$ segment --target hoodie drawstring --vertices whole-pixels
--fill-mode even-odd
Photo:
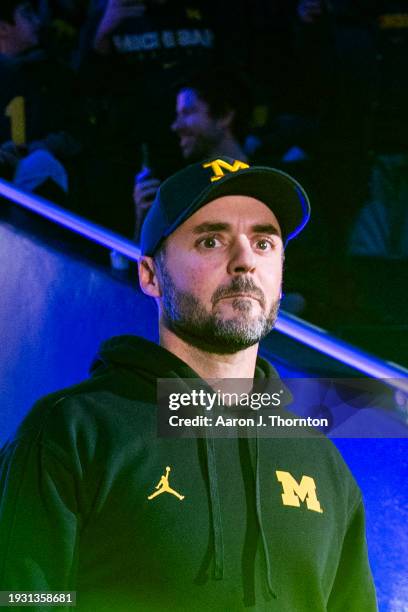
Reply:
[[[224,566],[224,549],[221,516],[221,512],[216,465],[214,439],[210,437],[205,438],[207,457],[207,465],[208,469],[212,524],[214,543],[215,568],[214,575],[215,579],[219,580],[223,578]],[[261,496],[260,487],[260,442],[257,436],[255,439],[256,451],[255,480],[256,509],[257,513],[262,544],[264,553],[266,568],[266,584],[268,593],[276,600],[277,595],[273,587],[271,572],[271,563],[262,516]]]
[[[206,436],[207,465],[208,467],[209,485],[211,508],[212,525],[214,542],[215,558],[215,568],[214,575],[215,579],[220,580],[223,578],[224,566],[224,549],[222,527],[221,514],[220,499],[219,495],[215,453],[214,439]]]
[[[259,451],[260,441],[257,435],[255,438],[256,452],[255,479],[256,501],[256,507],[262,544],[263,548],[266,567],[266,581],[268,593],[275,599],[278,597],[272,586],[271,569],[271,562],[264,527],[262,517],[261,492],[260,491],[260,449]]]

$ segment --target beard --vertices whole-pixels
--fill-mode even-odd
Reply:
[[[216,150],[220,140],[218,133],[192,133],[187,135],[194,139],[187,150],[182,149],[182,154],[185,160],[191,163],[198,162],[214,155],[214,151]]]
[[[232,354],[250,347],[260,342],[273,328],[278,314],[280,299],[275,300],[267,314],[261,313],[255,317],[251,315],[253,306],[252,301],[241,297],[232,298],[231,305],[236,315],[226,319],[219,314],[208,313],[198,299],[191,293],[178,289],[163,261],[160,268],[162,295],[162,321],[165,327],[192,346],[210,353],[223,354]],[[265,300],[263,292],[249,279],[242,277],[237,277],[226,287],[219,287],[212,296],[213,305],[220,299],[236,293],[250,293],[259,300],[261,306],[265,307]]]

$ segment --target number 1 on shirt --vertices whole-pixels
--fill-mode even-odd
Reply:
[[[5,115],[10,118],[11,128],[11,138],[15,145],[26,145],[26,133],[25,110],[25,99],[21,96],[13,98],[6,108]]]

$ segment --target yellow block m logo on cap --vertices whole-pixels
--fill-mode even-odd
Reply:
[[[218,180],[224,176],[226,171],[229,172],[235,172],[244,169],[249,168],[249,164],[238,160],[234,160],[233,164],[229,164],[229,163],[221,159],[217,159],[210,162],[203,164],[203,168],[212,168],[214,174],[211,178],[211,182]]]
[[[313,477],[303,475],[299,484],[289,472],[276,470],[276,475],[278,480],[282,485],[283,490],[282,497],[283,504],[287,506],[300,507],[300,502],[305,502],[308,509],[316,512],[323,513],[322,509],[316,495],[316,486]]]

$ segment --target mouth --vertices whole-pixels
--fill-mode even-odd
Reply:
[[[180,136],[180,146],[183,147],[187,146],[188,145],[192,142],[193,139],[192,136],[188,135],[184,135]]]
[[[234,294],[222,297],[220,300],[231,299],[241,298],[250,299],[254,300],[260,303],[260,302],[259,298],[251,294],[239,293],[235,294]]]

